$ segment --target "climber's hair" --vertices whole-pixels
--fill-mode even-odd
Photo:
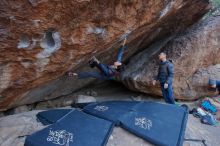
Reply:
[[[162,52],[159,54],[162,55],[167,56],[166,53]]]

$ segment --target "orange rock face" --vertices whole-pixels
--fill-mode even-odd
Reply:
[[[67,79],[64,75],[67,70],[82,70],[91,56],[95,55],[107,63],[111,63],[123,38],[123,36],[129,32],[128,41],[129,50],[125,57],[125,59],[142,50],[158,39],[169,36],[194,23],[204,15],[209,10],[209,2],[204,0],[198,0],[194,1],[190,0],[147,0],[136,0],[132,1],[116,0],[66,0],[68,1],[56,0],[52,1],[46,0],[0,0],[0,10],[1,14],[0,19],[0,110],[4,110],[19,105],[26,104],[58,97],[65,94],[68,94],[81,87],[89,83],[92,80],[77,81],[74,79]]]

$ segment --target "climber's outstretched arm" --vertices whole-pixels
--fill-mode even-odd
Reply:
[[[119,49],[117,57],[117,62],[120,62],[121,64],[122,60],[124,51],[124,49],[128,48],[125,46],[126,44],[127,39],[125,38],[122,45]]]

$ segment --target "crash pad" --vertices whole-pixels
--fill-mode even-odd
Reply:
[[[55,123],[57,121],[67,114],[71,111],[73,110],[71,109],[51,109],[53,110],[49,110],[40,112],[36,115],[38,120],[44,125],[47,125]]]
[[[112,122],[117,126],[121,123],[120,122],[119,120],[121,116],[122,116],[131,110],[135,105],[139,103],[140,102],[134,101],[105,101],[107,102],[94,103],[89,105],[85,107],[84,107],[83,111],[87,113],[103,119],[108,120]]]
[[[169,104],[164,104],[153,102],[142,102],[138,104],[131,110],[132,111],[127,112],[124,116],[120,118],[121,126],[122,127],[132,133],[138,136],[155,145],[162,146],[182,146],[185,134],[185,130],[188,116],[188,113],[187,108]]]
[[[106,143],[113,128],[113,126],[112,122],[89,115],[81,111],[75,110],[73,110],[67,114],[58,121],[44,129],[37,132],[27,137],[25,141],[25,146],[56,146],[60,145],[65,146],[104,146]]]
[[[62,109],[46,111],[38,115],[44,115],[44,118],[48,121],[52,121],[53,125],[28,137],[26,141],[27,145],[25,146],[38,146],[38,142],[40,142],[39,146],[42,145],[56,144],[60,145],[62,143],[58,142],[63,138],[58,138],[58,141],[52,143],[53,137],[49,137],[49,135],[56,135],[54,139],[57,139],[56,136],[65,137],[64,135],[68,136],[66,137],[63,143],[66,144],[65,141],[72,144],[73,142],[77,143],[73,146],[87,146],[87,144],[91,146],[95,145],[97,146],[105,144],[111,132],[113,125],[121,126],[121,127],[137,136],[142,138],[147,141],[155,145],[162,146],[182,146],[183,142],[184,136],[188,115],[188,111],[187,107],[182,107],[175,105],[165,104],[153,102],[122,101],[105,101],[107,102],[92,103],[88,105],[83,108],[83,112],[72,109],[68,109],[64,110]],[[74,134],[76,138],[74,142]],[[79,139],[76,137],[80,137]],[[96,143],[92,142],[96,141]],[[69,141],[68,139],[69,134]]]

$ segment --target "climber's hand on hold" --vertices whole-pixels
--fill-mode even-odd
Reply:
[[[123,42],[123,46],[125,46],[127,39],[127,38],[126,36]]]
[[[70,77],[77,76],[78,74],[70,71],[66,74]]]
[[[157,81],[155,80],[152,81],[153,86],[155,86]]]

